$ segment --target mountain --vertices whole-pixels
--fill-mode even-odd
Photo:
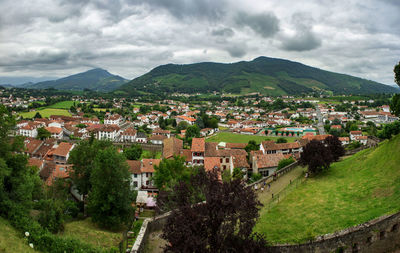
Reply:
[[[28,88],[40,89],[53,88],[63,90],[82,90],[87,89],[99,91],[111,91],[119,87],[128,81],[127,80],[117,75],[113,75],[106,70],[100,68],[96,68],[88,71],[69,76],[59,79],[50,81],[46,81],[33,84],[34,85],[24,86]]]
[[[180,65],[172,64],[162,65],[139,77],[125,84],[118,89],[118,92],[126,93],[131,95],[146,92],[162,92],[171,93],[175,92],[188,93],[204,93],[216,91],[238,94],[247,94],[255,92],[259,92],[265,95],[294,95],[316,91],[321,91],[332,92],[335,94],[360,94],[383,93],[393,93],[398,92],[397,88],[372,81],[355,77],[348,75],[331,72],[308,66],[300,63],[282,59],[263,57],[259,57],[251,61],[243,61],[229,64],[208,62]]]
[[[34,83],[40,82],[57,79],[53,77],[41,77],[21,76],[0,76],[0,84],[3,85],[8,85],[18,87],[24,87],[30,85]]]

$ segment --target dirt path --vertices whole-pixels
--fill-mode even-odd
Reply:
[[[267,188],[269,187],[265,187],[264,191],[258,190],[258,195],[260,202],[264,205],[268,204],[271,200],[272,198],[272,194],[276,194],[280,192],[287,186],[302,174],[304,168],[298,166],[286,174],[278,178],[278,180],[272,182],[269,191]]]

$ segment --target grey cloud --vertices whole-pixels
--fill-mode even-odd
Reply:
[[[296,30],[296,35],[289,37],[283,36],[282,49],[290,51],[307,51],[315,49],[321,46],[322,42],[320,38],[319,38],[313,33],[312,28],[313,19],[307,14],[303,13],[295,13],[292,17],[292,22]]]
[[[22,53],[11,55],[11,57],[3,58],[0,61],[0,66],[4,67],[8,66],[14,67],[18,67],[32,65],[48,65],[65,64],[69,57],[69,53],[65,52],[46,50],[41,50],[39,51],[27,51]]]
[[[215,29],[210,33],[214,36],[231,37],[234,35],[234,31],[230,28],[222,28],[218,29]]]
[[[246,56],[246,51],[244,46],[242,45],[238,46],[231,46],[226,49],[230,55],[232,57],[239,58],[244,56],[245,54]]]
[[[217,0],[219,1],[211,0],[154,0],[127,0],[128,3],[135,4],[141,4],[146,5],[152,8],[162,8],[168,11],[172,15],[179,19],[183,19],[189,17],[201,18],[213,20],[217,20],[224,16],[226,7],[225,0]]]
[[[261,14],[251,15],[247,13],[241,12],[236,17],[236,23],[240,26],[248,27],[265,38],[271,37],[276,34],[279,30],[279,19],[272,13],[265,13]]]

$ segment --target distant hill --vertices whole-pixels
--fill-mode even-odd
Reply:
[[[96,68],[88,71],[65,77],[60,79],[49,81],[40,82],[26,86],[24,87],[29,88],[40,89],[53,88],[63,90],[81,90],[88,89],[97,91],[101,91],[105,92],[114,90],[127,82],[127,80],[117,75],[113,75],[106,70],[100,68]]]
[[[308,66],[300,63],[287,60],[264,57],[259,57],[250,62],[243,61],[229,64],[208,62],[182,65],[172,64],[162,65],[139,77],[134,79],[120,87],[117,91],[129,94],[135,94],[139,92],[162,92],[171,93],[175,92],[188,93],[204,93],[216,91],[238,94],[247,94],[255,92],[259,92],[265,95],[297,95],[303,93],[308,93],[314,91],[329,91],[335,94],[360,94],[383,93],[393,93],[398,92],[397,88],[372,81],[355,77],[348,75],[331,72]]]

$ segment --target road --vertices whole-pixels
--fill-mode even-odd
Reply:
[[[323,121],[322,115],[318,105],[316,105],[316,111],[318,120],[317,127],[319,131],[320,136],[321,135],[325,134],[325,131]]]

